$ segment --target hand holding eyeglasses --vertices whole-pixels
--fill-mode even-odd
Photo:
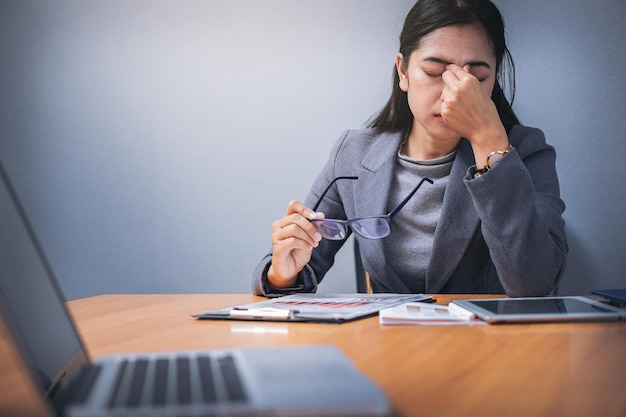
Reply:
[[[295,283],[297,275],[310,260],[313,248],[317,246],[323,237],[330,240],[342,240],[348,235],[348,226],[356,233],[367,239],[380,239],[389,235],[391,231],[390,224],[393,218],[406,204],[413,196],[424,182],[434,183],[431,179],[423,178],[403,201],[390,213],[383,215],[364,217],[346,220],[326,219],[323,213],[316,212],[328,191],[336,181],[346,179],[355,180],[359,178],[351,175],[350,177],[338,177],[332,180],[328,186],[320,196],[314,207],[310,209],[299,201],[291,201],[283,218],[274,222],[272,226],[272,242],[273,248],[272,263],[268,272],[268,279],[271,286],[282,288],[291,286]]]
[[[284,217],[272,223],[272,263],[268,272],[269,285],[280,288],[292,286],[295,282],[297,275],[310,260],[313,248],[317,247],[322,238],[316,227],[309,220],[324,218],[324,214],[315,212],[299,201],[293,200],[289,204]]]

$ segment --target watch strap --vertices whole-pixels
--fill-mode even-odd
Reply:
[[[484,174],[488,171],[503,157],[513,149],[512,145],[509,145],[506,150],[502,151],[501,150],[495,151],[490,152],[487,157],[484,167],[481,169],[476,171],[475,176],[476,177]]]

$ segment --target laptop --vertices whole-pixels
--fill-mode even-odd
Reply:
[[[153,352],[106,356],[91,360],[74,323],[65,306],[57,281],[0,160],[0,327],[8,329],[5,339],[17,353],[21,379],[23,374],[48,417],[153,416],[385,416],[391,413],[388,398],[337,347],[330,345],[314,345],[175,352]]]

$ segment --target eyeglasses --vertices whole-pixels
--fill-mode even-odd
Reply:
[[[430,178],[423,178],[404,200],[394,209],[388,214],[384,215],[358,218],[346,220],[330,219],[315,219],[309,220],[314,224],[321,235],[325,238],[331,240],[342,240],[347,236],[348,226],[357,234],[367,239],[381,239],[389,235],[391,231],[390,224],[393,218],[406,204],[413,196],[424,182],[434,183]],[[336,181],[345,179],[354,180],[359,178],[355,176],[348,176],[334,178],[324,191],[313,208],[313,211],[316,211],[324,197],[331,187]]]

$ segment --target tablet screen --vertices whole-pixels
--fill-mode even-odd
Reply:
[[[602,305],[584,302],[574,298],[547,298],[543,299],[517,299],[495,300],[476,300],[471,302],[475,305],[496,314],[522,314],[526,315],[565,314],[613,313],[613,309],[603,307]]]

